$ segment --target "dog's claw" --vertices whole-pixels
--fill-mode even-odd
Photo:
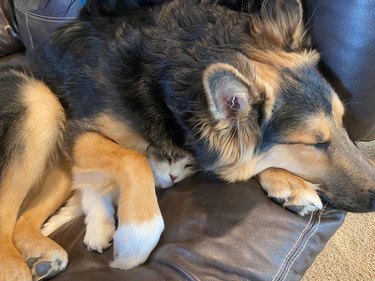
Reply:
[[[282,206],[287,202],[289,201],[291,197],[284,198],[276,197],[269,197],[269,199],[270,199],[277,204],[281,206]]]
[[[293,212],[299,214],[304,211],[305,206],[299,205],[284,205],[284,207]]]

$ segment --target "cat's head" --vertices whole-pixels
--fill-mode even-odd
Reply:
[[[151,166],[153,170],[155,178],[156,187],[161,188],[167,188],[193,174],[197,171],[194,159],[190,153],[186,151],[179,149],[175,149],[167,151],[165,150],[157,150],[156,148],[150,147],[147,152],[148,159]]]

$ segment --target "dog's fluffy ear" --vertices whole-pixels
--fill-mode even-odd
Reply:
[[[247,119],[251,108],[251,95],[254,90],[250,82],[235,68],[229,64],[221,63],[217,63],[209,66],[205,71],[203,75],[203,83],[211,116],[216,120],[237,120],[241,121]]]
[[[261,7],[261,13],[262,23],[267,30],[266,31],[276,42],[282,45],[286,48],[293,50],[299,49],[305,45],[305,35],[303,19],[303,10],[301,0],[267,0],[269,1],[264,1]]]

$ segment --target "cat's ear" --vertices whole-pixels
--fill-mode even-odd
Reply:
[[[217,63],[209,66],[205,71],[203,75],[203,84],[207,99],[209,109],[212,116],[215,120],[243,120],[247,119],[251,109],[251,97],[255,90],[249,80],[244,77],[238,70],[229,64],[221,63]]]

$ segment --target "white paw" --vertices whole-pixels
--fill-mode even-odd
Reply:
[[[322,209],[323,205],[321,200],[319,196],[315,190],[311,188],[307,189],[298,189],[292,190],[284,189],[280,189],[278,193],[268,193],[268,196],[274,201],[286,208],[302,216],[304,216],[312,212],[318,211]]]
[[[162,216],[158,215],[151,220],[140,224],[133,223],[120,225],[116,231],[114,237],[114,260],[110,264],[111,267],[122,269],[129,269],[137,266],[145,262],[157,244],[164,229],[164,222]]]
[[[321,210],[323,206],[322,202],[317,192],[319,190],[319,186],[287,172],[276,169],[271,169],[265,171],[258,175],[259,180],[263,189],[267,192],[268,196],[274,201],[286,208],[302,216],[315,211]]]
[[[107,249],[111,244],[112,239],[115,232],[115,224],[114,219],[109,219],[106,221],[96,221],[88,222],[86,227],[86,231],[84,239],[84,242],[88,249],[92,251],[98,251],[99,253],[103,253],[103,250]]]
[[[304,216],[312,212],[318,211],[322,209],[323,207],[322,201],[318,195],[315,190],[311,190],[301,189],[295,192],[292,196],[286,199],[284,204],[283,205],[284,207],[289,209],[297,213],[302,216]]]

